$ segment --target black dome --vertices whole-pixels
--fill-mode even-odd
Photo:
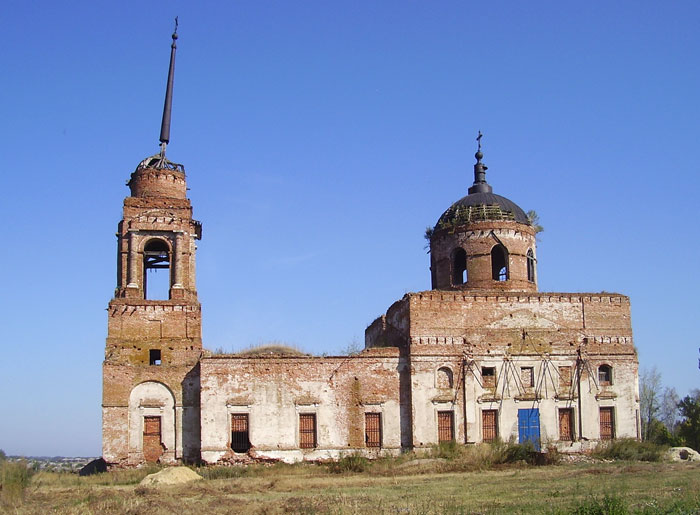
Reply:
[[[523,210],[516,204],[507,198],[488,192],[476,192],[466,196],[456,202],[441,215],[434,229],[438,230],[465,224],[475,221],[492,220],[508,220],[530,225],[529,219]]]

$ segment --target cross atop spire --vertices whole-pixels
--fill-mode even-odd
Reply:
[[[479,193],[492,193],[492,187],[486,182],[485,171],[489,168],[481,162],[483,155],[481,151],[481,140],[483,135],[480,130],[476,139],[478,143],[477,152],[474,154],[477,161],[474,166],[474,183],[468,190],[468,194]]]

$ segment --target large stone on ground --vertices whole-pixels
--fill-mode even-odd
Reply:
[[[153,474],[147,476],[139,483],[142,485],[168,485],[179,484],[197,480],[202,480],[202,477],[192,470],[186,467],[170,467]]]
[[[700,461],[700,453],[688,447],[673,447],[668,450],[666,455],[669,460],[675,462],[693,462]]]

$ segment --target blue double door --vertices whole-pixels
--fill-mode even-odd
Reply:
[[[540,442],[540,425],[539,408],[534,408],[532,409],[518,409],[518,416],[519,443],[531,442],[536,450],[539,451],[541,447]]]

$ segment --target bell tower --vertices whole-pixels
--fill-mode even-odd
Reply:
[[[127,183],[131,194],[124,200],[123,215],[117,230],[117,287],[108,308],[108,332],[103,370],[103,457],[109,463],[134,465],[146,461],[172,462],[199,459],[199,361],[201,354],[201,311],[195,284],[195,241],[201,238],[201,224],[192,218],[192,207],[187,195],[185,167],[166,159],[166,148],[169,143],[178,19],[172,37],[170,61],[160,138],[160,152],[140,162]],[[162,288],[158,292],[150,282],[158,280]]]
[[[532,224],[523,210],[511,200],[496,194],[486,180],[487,166],[482,162],[481,139],[483,135],[479,132],[473,185],[468,189],[468,195],[457,201],[444,212],[435,226],[426,233],[430,243],[432,288],[438,290],[472,289],[514,291],[537,291],[536,258],[536,234]]]

